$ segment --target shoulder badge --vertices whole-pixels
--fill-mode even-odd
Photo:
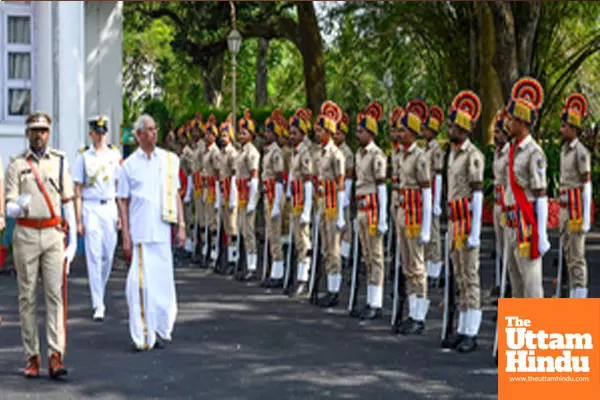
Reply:
[[[84,146],[80,148],[79,151],[81,153],[82,153],[89,149],[89,146]]]
[[[62,151],[52,148],[50,148],[49,151],[52,154],[56,156],[61,157],[61,158],[66,156],[66,153]]]

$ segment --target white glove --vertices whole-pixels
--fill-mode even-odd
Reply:
[[[217,210],[220,208],[221,200],[221,196],[220,183],[218,180],[215,185],[216,189],[215,196],[215,200],[214,209]]]
[[[344,208],[342,207],[343,201],[344,203],[345,193],[342,191],[338,191],[337,194],[337,200],[338,208],[337,206],[338,214],[338,219],[336,225],[339,230],[341,230],[345,227],[345,223]]]
[[[442,191],[442,186],[443,178],[441,174],[436,174],[435,177],[435,189],[434,198],[433,215],[436,217],[440,217],[442,213],[441,205]]]
[[[472,203],[472,215],[471,232],[467,240],[467,247],[470,248],[480,247],[480,237],[482,217],[483,194],[480,190],[473,192]]]
[[[377,186],[379,207],[379,211],[378,230],[381,235],[384,235],[387,231],[388,228],[387,223],[387,190],[386,185],[382,184]]]
[[[421,231],[419,239],[419,244],[427,244],[430,240],[431,221],[432,197],[432,192],[431,188],[421,188],[422,198],[422,214]]]
[[[237,184],[236,177],[232,175],[231,180],[230,194],[229,203],[229,208],[230,210],[234,210],[237,205]]]
[[[27,194],[23,194],[18,197],[15,202],[8,202],[6,206],[6,213],[8,217],[15,218],[19,218],[24,216],[27,214],[31,200],[31,195]]]
[[[187,188],[186,193],[184,199],[184,203],[186,204],[190,203],[192,199],[193,185],[193,178],[191,175],[187,177]]]
[[[550,245],[547,234],[548,203],[548,197],[541,197],[537,198],[536,205],[537,219],[539,240],[538,245],[540,257],[544,255],[550,249]]]
[[[68,245],[66,249],[64,254],[67,266],[66,267],[68,275],[70,269],[70,265],[74,258],[77,248],[77,228],[74,205],[72,201],[71,201],[63,205],[65,218],[68,224],[69,228],[69,236]]]
[[[591,221],[591,208],[592,186],[591,181],[587,181],[584,185],[582,197],[583,197],[583,232],[588,233],[590,229]]]
[[[286,189],[286,198],[290,199],[293,196],[292,191],[292,185],[293,179],[291,174],[290,172],[289,178],[287,182]]]
[[[304,207],[300,219],[301,224],[306,225],[310,223],[310,218],[312,205],[313,195],[313,183],[309,181],[304,183],[303,187],[304,191]]]
[[[352,188],[353,180],[351,179],[346,179],[345,182],[345,196],[344,201],[343,208],[346,208],[350,206],[351,200]]]
[[[249,214],[255,211],[256,205],[256,197],[258,186],[258,178],[252,178],[249,183],[249,196],[247,206],[247,213]]]
[[[275,197],[271,214],[272,219],[276,218],[280,216],[280,203],[281,199],[283,196],[283,184],[278,182],[275,185]]]

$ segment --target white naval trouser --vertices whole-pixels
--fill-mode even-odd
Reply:
[[[85,248],[85,252],[88,276],[93,308],[95,309],[104,307],[105,288],[111,273],[115,250],[117,243],[117,227],[118,213],[117,206],[115,201],[109,201],[103,204],[100,201],[88,200],[83,199],[82,220],[84,226]]]
[[[157,333],[162,339],[171,340],[178,309],[177,304],[172,252],[170,242],[133,244],[132,255],[132,260],[126,283],[126,294],[129,310],[129,326],[131,339],[139,349],[151,349],[155,344]]]

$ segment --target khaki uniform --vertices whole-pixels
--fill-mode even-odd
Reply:
[[[350,204],[347,205],[344,210],[345,225],[341,232],[341,236],[342,256],[348,258],[350,250],[350,244],[352,241],[352,224],[350,220],[350,210],[351,212]],[[345,179],[347,184],[349,180],[352,180],[352,175],[349,175],[346,171],[352,170],[353,171],[355,167],[354,162],[354,154],[346,142],[343,142],[339,148],[344,156],[345,162]],[[346,192],[351,195],[349,188],[345,188]],[[347,200],[350,203],[350,199]]]
[[[282,151],[278,144],[275,142],[266,146],[262,161],[262,176],[264,196],[264,206],[266,225],[270,251],[273,263],[283,261],[283,252],[281,244],[281,230],[282,220],[281,216],[275,218],[271,218],[272,211],[276,193],[276,183],[284,184],[279,180],[284,171],[284,156]],[[282,212],[283,202],[280,202],[280,212]]]
[[[310,259],[311,242],[310,233],[310,224],[302,224],[301,219],[305,204],[305,197],[304,184],[308,183],[312,184],[313,168],[313,160],[311,154],[311,144],[308,139],[304,139],[293,151],[292,156],[290,173],[293,179],[291,182],[292,197],[290,202],[293,212],[293,234],[298,263],[300,267],[298,273],[300,281],[306,281]],[[304,265],[306,269],[304,273]]]
[[[502,216],[505,205],[505,199],[506,185],[508,185],[508,156],[510,147],[510,143],[506,143],[503,148],[495,151],[494,154],[493,164],[494,184],[494,204],[493,217],[494,229],[496,241],[496,251],[500,253],[501,257],[504,258],[504,227],[502,221]]]
[[[344,175],[345,171],[345,165],[344,156],[340,149],[330,140],[328,144],[321,147],[319,158],[319,164],[317,165],[319,186],[318,191],[319,193],[322,217],[320,223],[320,228],[326,273],[329,275],[334,275],[341,274],[340,233],[337,227],[338,213],[338,207],[344,206],[338,203],[338,193],[340,189],[337,182],[337,178]]]
[[[240,222],[240,228],[244,241],[245,253],[255,256],[257,252],[255,228],[255,211],[248,213],[246,209],[248,205],[250,188],[249,185],[252,178],[252,171],[259,171],[260,161],[260,155],[253,143],[246,143],[242,148],[236,159],[236,164],[235,168],[236,174],[236,179],[238,187],[238,198]],[[258,198],[258,193],[256,194],[255,202]]]
[[[386,158],[384,152],[372,141],[370,144],[360,149],[356,155],[356,198],[358,210],[357,218],[361,247],[367,267],[367,273],[368,285],[374,286],[382,290],[384,281],[384,270],[383,237],[378,230],[379,206],[377,182],[386,180]]]
[[[188,145],[183,148],[182,154],[180,158],[180,166],[187,177],[192,176],[194,172],[195,160],[194,162],[195,150],[196,145],[192,146]],[[186,230],[186,234],[187,238],[192,238],[193,236],[194,221],[193,220],[193,209],[192,202],[183,204],[184,217],[187,224]]]
[[[432,179],[432,204],[435,205],[435,194],[437,190],[435,177],[442,174],[444,158],[444,153],[437,140],[433,139],[428,142],[425,147],[425,153]],[[441,263],[442,257],[441,248],[440,225],[440,217],[436,216],[432,213],[430,240],[425,247],[425,261],[433,263]]]
[[[15,202],[20,195],[27,194],[32,195],[28,214],[25,221],[18,219],[13,235],[13,256],[17,273],[19,292],[19,310],[21,326],[21,335],[25,351],[26,359],[39,354],[39,345],[37,315],[37,291],[39,274],[41,270],[46,306],[46,331],[49,355],[57,352],[64,356],[66,341],[66,324],[63,292],[67,289],[62,286],[66,275],[64,260],[65,233],[61,229],[61,202],[73,199],[73,185],[68,162],[64,153],[48,147],[41,159],[29,149],[10,160],[6,176],[6,202]],[[27,161],[29,159],[33,163],[48,194],[56,217],[54,221],[50,221],[52,216],[48,206],[36,182],[32,170]],[[49,227],[39,229],[24,226],[28,220],[30,224],[36,220],[40,223],[45,222]],[[62,183],[60,179],[61,162],[62,160]]]
[[[506,199],[507,210],[504,215],[507,225],[504,238],[506,259],[512,290],[512,297],[517,298],[540,298],[544,297],[542,282],[542,258],[531,259],[524,243],[520,244],[518,230],[516,223],[516,202],[511,188],[509,174],[507,172]],[[535,202],[534,190],[546,190],[546,176],[547,162],[544,152],[529,134],[520,144],[516,145],[514,153],[514,171],[517,182],[523,189],[529,202]],[[532,229],[529,225],[528,230]]]
[[[281,239],[283,243],[286,243],[289,237],[290,229],[290,219],[292,211],[291,203],[287,197],[288,196],[284,196],[281,201],[282,209],[282,227],[281,231],[282,235]],[[284,170],[288,176],[288,180],[291,169],[292,151],[288,146],[284,146],[282,149],[284,161]],[[285,185],[287,182],[284,182]]]
[[[206,223],[211,234],[211,235],[216,234],[218,227],[218,211],[215,207],[218,176],[218,169],[220,165],[220,160],[221,154],[220,150],[215,143],[207,147],[205,154],[203,155],[202,168],[202,174],[204,195],[206,199],[204,212],[205,212]]]
[[[483,154],[468,138],[462,145],[453,147],[450,153],[448,164],[448,212],[449,220],[448,229],[451,246],[451,257],[455,278],[459,292],[459,306],[461,311],[465,312],[469,309],[480,310],[480,304],[479,247],[468,248],[467,239],[470,233],[472,195],[473,191],[472,184],[477,183],[483,183],[485,163]]]
[[[198,228],[200,235],[200,243],[204,244],[206,240],[205,235],[205,229],[206,223],[204,211],[203,190],[204,190],[203,186],[202,173],[203,159],[206,149],[206,142],[201,138],[196,145],[194,151],[193,164],[192,162],[194,189],[194,203],[196,219],[198,220]]]
[[[399,162],[398,175],[400,190],[398,198],[398,216],[401,262],[407,285],[406,291],[409,296],[414,295],[418,298],[427,299],[427,277],[424,260],[424,245],[419,243],[421,231],[422,214],[421,183],[430,182],[431,176],[425,152],[414,142],[409,148],[402,151]]]
[[[560,215],[560,232],[563,243],[563,249],[567,266],[569,271],[569,279],[570,289],[581,288],[587,288],[587,263],[585,257],[585,234],[583,230],[583,184],[581,176],[591,172],[591,163],[589,151],[577,138],[568,143],[563,144],[560,159],[560,198],[561,202]]]
[[[229,143],[221,152],[219,175],[221,191],[221,202],[223,226],[226,233],[232,243],[230,245],[237,242],[238,230],[238,211],[236,206],[232,211],[230,207],[231,181],[235,174],[236,160],[238,153],[236,149]]]

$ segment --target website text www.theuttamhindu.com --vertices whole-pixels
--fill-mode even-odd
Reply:
[[[510,382],[514,382],[516,383],[521,382],[525,383],[548,382],[588,382],[590,377],[580,376],[522,376],[520,377],[510,377]]]

